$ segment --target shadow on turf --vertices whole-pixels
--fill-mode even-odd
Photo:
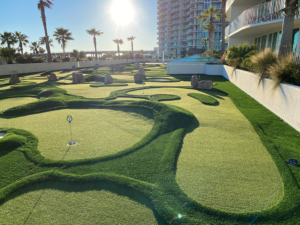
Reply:
[[[49,181],[25,187],[17,191],[9,197],[2,201],[0,201],[0,206],[9,201],[24,194],[35,191],[44,190],[38,199],[31,211],[25,219],[24,225],[34,210],[46,190],[57,190],[66,192],[71,193],[75,193],[91,191],[106,191],[119,195],[117,196],[122,196],[126,197],[143,205],[152,210],[157,221],[158,225],[167,225],[158,214],[158,213],[153,210],[154,208],[149,198],[146,197],[142,194],[138,192],[122,186],[114,184],[115,183],[105,181],[101,182],[90,182],[82,183],[74,182]]]
[[[183,145],[183,141],[186,135],[193,132],[194,130],[200,126],[200,122],[199,121],[195,119],[194,121],[196,121],[188,128],[187,128],[185,132],[181,141],[181,145],[179,150],[177,152],[175,156],[175,164],[173,168],[173,172],[175,175],[176,176],[178,161],[179,156],[181,152]]]

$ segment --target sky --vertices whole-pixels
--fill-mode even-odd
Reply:
[[[112,5],[115,0],[53,0],[54,4],[51,9],[46,9],[46,14],[48,34],[54,41],[54,47],[51,47],[51,52],[57,53],[62,52],[61,46],[53,39],[53,34],[56,28],[62,27],[69,30],[73,35],[74,41],[68,41],[66,48],[66,52],[70,52],[74,49],[81,51],[94,51],[93,37],[86,32],[87,29],[95,28],[105,34],[97,38],[97,50],[113,51],[117,51],[117,45],[111,40],[116,39],[123,39],[124,44],[120,46],[120,50],[131,50],[131,44],[126,38],[132,36],[137,37],[134,41],[134,50],[153,50],[157,45],[157,0],[130,0],[134,9],[134,20],[125,26],[117,25],[113,19],[110,10]],[[6,32],[13,32],[18,31],[28,36],[30,42],[38,41],[40,37],[45,36],[43,25],[41,18],[41,14],[37,7],[38,0],[10,0],[8,1],[1,1],[0,28],[0,33]],[[24,52],[30,52],[28,46],[24,48]]]

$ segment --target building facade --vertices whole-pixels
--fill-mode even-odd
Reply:
[[[198,48],[205,48],[201,43],[203,38],[208,38],[208,32],[203,30],[203,28],[199,26],[200,21],[196,19],[202,12],[211,6],[213,6],[217,9],[221,9],[221,0],[157,0],[158,16],[158,36],[159,56],[165,55],[173,57],[177,54],[178,58],[182,50],[187,50],[191,47]],[[214,49],[221,50],[221,40],[222,36],[221,29],[221,23],[219,20],[215,20],[216,26],[214,34]],[[208,43],[207,46],[209,49]]]
[[[285,0],[227,0],[226,11],[227,19],[231,22],[225,31],[225,40],[229,46],[243,44],[245,41],[251,44],[256,43],[261,51],[268,47],[274,51],[278,50],[281,38],[283,21],[283,14],[281,9],[283,9]],[[300,17],[296,15],[295,19],[293,33],[293,50],[298,56],[300,51],[299,45],[300,41],[299,37]]]

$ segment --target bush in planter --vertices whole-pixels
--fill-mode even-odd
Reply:
[[[226,61],[227,61],[228,65],[233,67],[234,68],[233,72],[234,71],[239,68],[247,70],[250,70],[249,66],[250,61],[248,59],[252,56],[256,54],[257,54],[258,50],[256,49],[258,49],[257,45],[254,44],[250,45],[249,43],[245,42],[245,43],[236,47],[234,45],[228,48],[228,53]]]
[[[268,72],[272,78],[275,82],[275,87],[278,87],[280,84],[285,82],[300,86],[300,65],[298,61],[296,59],[293,53],[291,53],[286,56],[281,58],[278,62],[269,67]]]
[[[273,51],[269,48],[266,48],[266,49],[251,57],[251,70],[256,73],[260,75],[260,77],[259,84],[264,78],[268,78],[270,76],[269,71],[270,66],[274,65],[274,64],[278,63],[278,61],[277,57],[278,53],[276,52],[271,52]]]

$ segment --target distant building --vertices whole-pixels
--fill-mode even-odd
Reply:
[[[181,51],[186,50],[187,52],[190,47],[201,49],[204,47],[201,43],[202,39],[209,37],[208,32],[203,30],[203,28],[199,26],[200,21],[196,19],[202,12],[212,6],[213,6],[217,9],[221,9],[221,0],[157,0],[158,8],[158,34],[159,56],[162,56],[162,52],[173,57],[176,52],[178,57]],[[221,29],[221,25],[220,21],[215,20],[216,27],[214,34],[214,49],[221,50],[221,40],[222,36]]]

